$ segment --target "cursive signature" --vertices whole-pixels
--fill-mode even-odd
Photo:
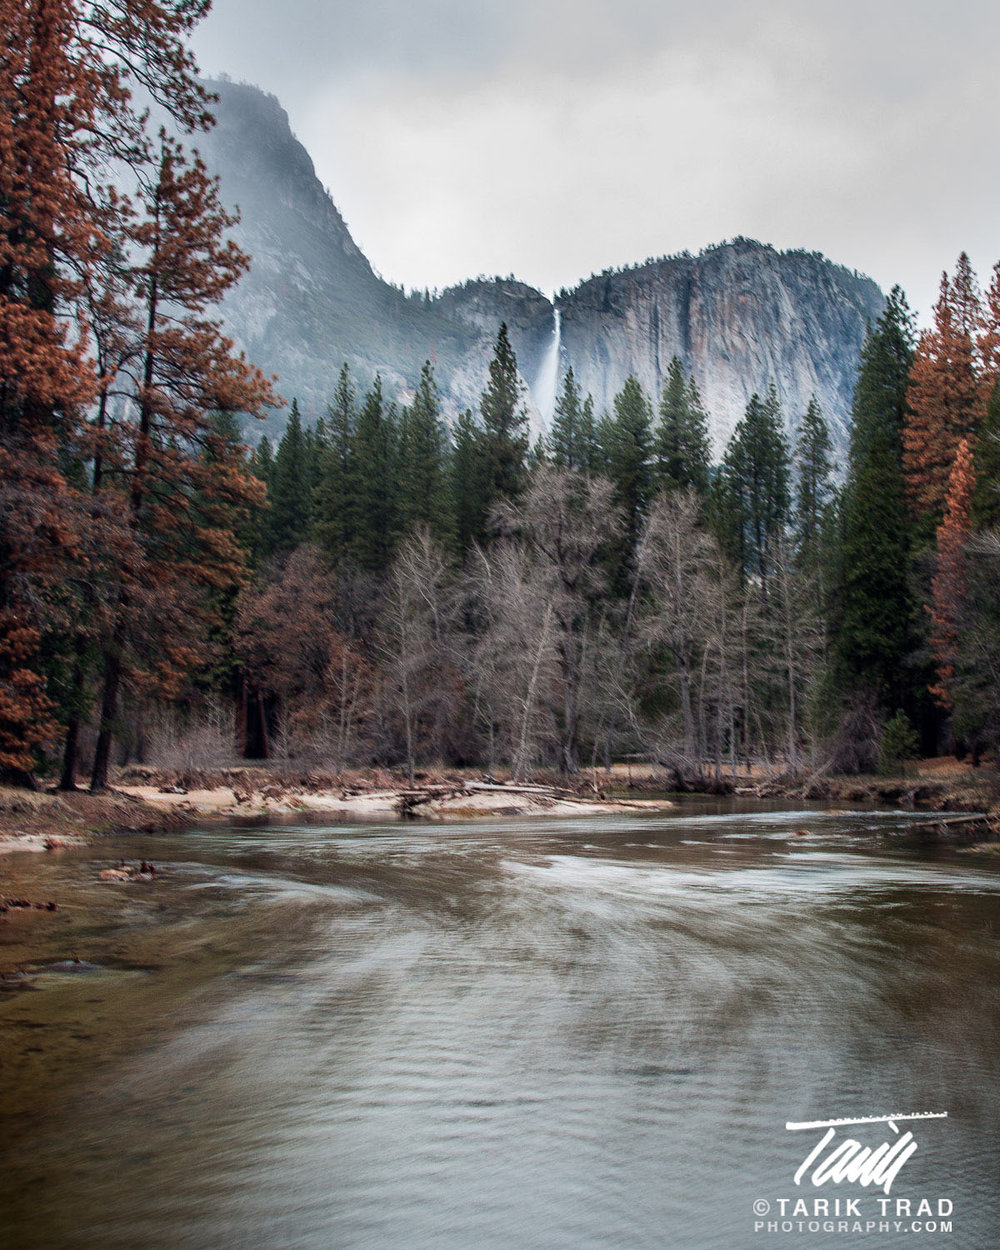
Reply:
[[[785,1129],[792,1131],[826,1129],[825,1133],[803,1161],[794,1176],[795,1185],[800,1185],[807,1175],[815,1187],[831,1182],[835,1184],[846,1182],[881,1188],[887,1196],[896,1177],[918,1147],[912,1132],[907,1131],[901,1135],[895,1121],[947,1118],[947,1113],[917,1113],[798,1123],[788,1122]],[[848,1136],[837,1141],[837,1129],[845,1125],[887,1123],[897,1137],[872,1148]]]

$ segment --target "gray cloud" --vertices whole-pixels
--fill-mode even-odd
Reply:
[[[503,5],[469,0],[383,0],[362,6],[299,0],[218,0],[195,45],[204,68],[253,81],[280,98],[361,245],[386,276],[413,286],[443,285],[478,272],[513,272],[546,289],[573,282],[595,270],[747,233],[780,246],[806,246],[870,273],[885,286],[899,280],[923,312],[933,299],[940,271],[965,247],[984,276],[997,258],[994,55],[1000,23],[997,6],[968,0],[948,8],[920,0],[764,0],[760,3],[710,0],[698,7],[659,0],[511,0]]]

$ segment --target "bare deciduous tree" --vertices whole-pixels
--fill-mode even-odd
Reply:
[[[544,582],[538,575],[528,548],[522,541],[507,538],[487,550],[475,548],[475,562],[470,579],[470,601],[478,624],[468,660],[477,716],[488,735],[491,773],[498,753],[509,760],[516,780],[525,780],[538,757],[541,744],[554,735],[551,708],[558,663],[554,642],[554,614]]]
[[[707,762],[714,757],[716,775],[720,774],[725,749],[735,758],[739,699],[736,694],[736,674],[746,671],[745,654],[746,611],[738,595],[734,573],[714,538],[701,524],[702,503],[695,492],[686,490],[662,494],[653,506],[641,550],[639,573],[642,586],[637,631],[649,668],[649,679],[659,687],[660,697],[650,701],[657,710],[654,721],[645,720],[644,737],[659,761],[670,766],[681,784],[702,777]]]
[[[552,716],[558,738],[559,766],[566,773],[575,773],[580,767],[581,737],[598,671],[594,656],[598,626],[606,612],[608,589],[606,571],[601,559],[609,541],[619,533],[622,525],[612,503],[612,485],[604,478],[591,478],[543,465],[537,469],[520,508],[504,507],[497,516],[501,530],[522,540],[531,563],[525,566],[535,585],[535,593],[544,597],[555,656]]]
[[[377,651],[380,662],[380,691],[388,717],[400,720],[410,786],[414,785],[414,772],[418,756],[428,750],[440,757],[444,722],[453,716],[462,689],[455,645],[456,596],[452,587],[445,555],[425,527],[419,527],[402,546],[390,571],[385,601],[379,622]]]

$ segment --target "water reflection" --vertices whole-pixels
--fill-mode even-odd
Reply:
[[[8,1169],[9,1223],[21,1245],[487,1248],[737,1248],[770,1242],[754,1232],[753,1201],[801,1196],[791,1181],[804,1147],[785,1120],[946,1109],[950,1119],[916,1130],[920,1146],[892,1193],[948,1197],[955,1204],[953,1248],[996,1244],[998,967],[1000,876],[989,863],[919,849],[902,838],[907,817],[774,812],[440,827],[234,829],[130,845],[129,854],[173,859],[167,889],[205,925],[217,904],[245,918],[243,953],[187,997],[186,1016],[39,1127],[31,1152]],[[877,1230],[869,1235],[784,1234],[781,1242],[816,1247],[887,1243]]]

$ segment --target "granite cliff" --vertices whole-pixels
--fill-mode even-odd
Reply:
[[[556,299],[561,313],[561,368],[572,365],[582,390],[593,394],[597,409],[606,408],[631,372],[650,394],[660,394],[671,358],[676,354],[696,379],[711,417],[713,438],[719,453],[751,396],[775,383],[790,427],[795,428],[813,393],[820,401],[838,442],[845,443],[857,361],[867,323],[880,313],[884,297],[875,283],[814,253],[781,251],[751,240],[741,239],[704,250],[699,256],[680,255],[590,279]]]
[[[851,390],[866,322],[879,313],[883,297],[875,283],[812,252],[783,252],[743,238],[708,249],[699,256],[682,255],[596,276],[551,299],[517,279],[475,279],[436,295],[407,293],[378,276],[356,244],[303,146],[295,139],[278,101],[250,86],[218,81],[217,127],[198,142],[207,163],[220,176],[224,200],[242,213],[234,236],[253,257],[252,271],[226,300],[222,312],[232,336],[265,371],[279,375],[279,390],[289,401],[295,395],[308,419],[321,415],[345,359],[362,388],[380,371],[390,395],[408,396],[425,358],[433,362],[449,413],[477,404],[500,321],[506,321],[526,385],[534,425],[539,429],[551,409],[554,380],[571,364],[584,391],[592,392],[598,412],[606,409],[630,372],[653,394],[659,393],[671,356],[678,355],[697,380],[710,412],[715,450],[720,451],[751,395],[776,383],[791,428],[815,392],[841,445],[846,439]],[[273,433],[281,429],[285,415],[276,413],[268,423]]]

